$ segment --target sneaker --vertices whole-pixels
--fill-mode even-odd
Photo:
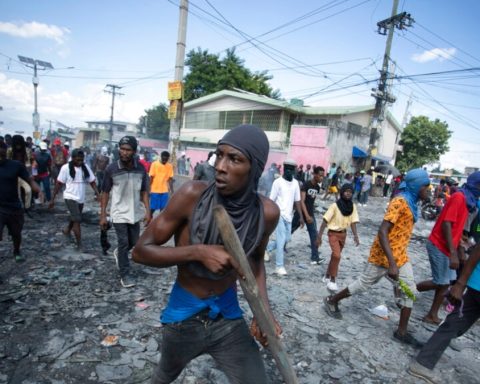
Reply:
[[[115,248],[113,252],[113,255],[115,259],[116,263],[117,269],[119,269],[118,251],[118,248]]]
[[[269,252],[265,250],[264,256],[264,260],[265,262],[269,262],[270,260],[270,256]]]
[[[120,281],[122,286],[125,288],[130,288],[135,286],[136,284],[132,278],[132,277],[128,275],[124,275],[126,276],[121,277]]]
[[[422,348],[424,344],[416,339],[412,334],[408,332],[404,335],[399,335],[398,330],[394,332],[393,336],[394,338],[402,343],[406,344],[418,349]]]
[[[422,365],[415,360],[412,360],[407,370],[408,373],[413,376],[422,379],[428,383],[435,384],[440,382],[439,378],[434,374],[433,370],[431,370]]]
[[[22,255],[19,253],[14,255],[15,259],[16,262],[18,263],[25,262],[26,260],[26,258]]]
[[[325,260],[322,258],[317,259],[319,260],[313,260],[311,261],[311,265],[319,265]]]
[[[331,281],[327,283],[327,289],[330,291],[334,292],[338,291],[338,287],[336,283],[336,282]]]
[[[326,284],[330,282],[330,278],[326,276],[323,276],[322,279],[322,283],[325,283]]]
[[[330,296],[324,298],[324,307],[328,315],[336,319],[342,319],[343,317],[337,303],[334,304],[330,302]]]
[[[281,276],[287,275],[287,272],[285,268],[283,267],[277,267],[275,271],[275,273]]]

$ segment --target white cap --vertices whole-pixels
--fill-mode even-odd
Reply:
[[[40,142],[39,145],[40,149],[43,150],[47,150],[48,146],[47,148],[47,143],[43,142]]]
[[[284,166],[285,165],[288,165],[296,167],[297,165],[296,161],[290,158],[288,158],[283,161]]]

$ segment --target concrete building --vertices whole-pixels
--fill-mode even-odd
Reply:
[[[94,148],[107,144],[110,140],[110,121],[86,121],[87,127],[85,128],[80,128],[77,134],[76,141],[76,146],[86,146]],[[112,141],[114,143],[118,142],[120,138],[126,135],[130,135],[137,136],[138,131],[137,128],[137,124],[118,121],[114,121],[112,125],[113,130]]]
[[[330,163],[334,162],[352,170],[362,167],[367,154],[370,133],[368,128],[374,109],[374,105],[347,107],[312,107],[304,106],[301,100],[284,101],[246,92],[225,90],[185,103],[183,114],[183,123],[180,134],[181,148],[192,159],[192,165],[205,160],[208,152],[213,149],[220,138],[230,129],[240,124],[255,124],[264,130],[270,142],[271,150],[269,156],[268,164],[273,162],[280,163],[287,157],[295,159],[298,164],[310,164],[321,165],[327,168]],[[394,163],[402,126],[388,113],[382,124],[376,147],[371,153],[376,161]]]

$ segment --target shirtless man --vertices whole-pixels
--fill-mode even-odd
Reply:
[[[224,250],[212,213],[212,207],[220,203],[225,207],[236,229],[257,281],[259,294],[277,327],[277,334],[281,334],[281,329],[276,322],[268,302],[264,261],[264,252],[270,235],[275,228],[279,217],[279,209],[272,201],[256,192],[259,180],[268,156],[269,146],[267,138],[263,131],[255,126],[243,125],[230,130],[217,144],[215,168],[215,183],[192,181],[185,183],[173,196],[167,207],[147,228],[139,240],[133,252],[134,261],[150,266],[163,268],[177,266],[178,274],[167,307],[161,315],[161,321],[164,325],[161,359],[152,376],[152,384],[169,383],[175,380],[189,361],[202,354],[208,353],[213,357],[232,383],[266,383],[265,369],[258,348],[250,334],[238,303],[235,280],[239,277],[234,259]],[[253,318],[251,329],[251,334],[264,345],[268,342]],[[175,239],[175,247],[163,246],[173,234]]]

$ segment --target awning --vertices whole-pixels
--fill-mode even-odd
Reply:
[[[368,156],[367,152],[356,146],[353,146],[352,149],[352,157],[359,158],[365,158]]]
[[[379,154],[375,154],[377,155],[372,156],[372,160],[375,160],[387,163],[391,161],[392,159],[393,158],[389,157]]]

